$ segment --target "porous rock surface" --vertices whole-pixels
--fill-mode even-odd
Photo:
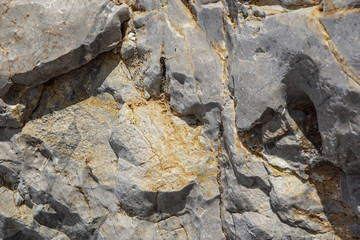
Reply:
[[[360,238],[360,3],[356,0],[132,0],[116,1],[94,0],[63,1],[51,0],[0,0],[0,239],[356,239]]]

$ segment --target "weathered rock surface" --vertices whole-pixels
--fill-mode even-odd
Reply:
[[[1,31],[0,42],[1,55],[0,64],[0,95],[3,95],[12,84],[19,84],[29,86],[33,86],[43,83],[56,76],[76,68],[88,62],[100,53],[113,49],[120,41],[122,36],[120,24],[129,19],[129,12],[126,5],[116,6],[112,3],[98,0],[84,1],[21,1],[14,1],[8,0],[1,3],[0,27]]]
[[[65,1],[0,1],[0,239],[356,239],[360,237],[360,68],[359,24],[360,14],[358,1],[318,0],[272,0],[250,1],[189,0]]]

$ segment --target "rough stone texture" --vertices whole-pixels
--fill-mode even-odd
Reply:
[[[277,239],[360,239],[360,86],[359,3],[353,0],[259,0],[254,1],[212,0],[164,0],[90,1],[0,0],[0,239]]]
[[[88,62],[100,53],[111,50],[121,41],[121,24],[129,18],[128,8],[124,5],[116,7],[113,3],[96,0],[86,1],[31,1],[1,1],[0,30],[1,28],[0,47],[2,55],[0,62],[0,95],[6,92],[11,83],[29,86],[34,86],[43,83],[56,76],[76,68]]]
[[[330,11],[338,9],[358,8],[360,7],[360,5],[359,1],[355,0],[326,0],[328,1],[323,1],[323,6],[325,11]]]

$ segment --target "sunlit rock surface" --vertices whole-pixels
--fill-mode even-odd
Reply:
[[[360,88],[360,4],[353,0],[261,0],[257,1],[211,0],[141,0],[107,1],[103,0],[45,1],[0,0],[0,239],[337,239],[360,239]]]

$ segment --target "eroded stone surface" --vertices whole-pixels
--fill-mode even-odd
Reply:
[[[0,84],[0,239],[147,239],[356,239],[360,237],[359,212],[359,103],[358,5],[353,1],[324,0],[320,1],[224,1],[212,0],[190,1],[185,0],[119,1],[91,1],[74,3],[38,0],[33,3],[21,1],[0,1],[1,24],[9,31],[17,31],[17,42],[6,42],[14,51],[0,45],[1,76],[6,76]],[[12,44],[25,42],[28,30],[40,31],[46,24],[24,29],[15,27],[28,21],[12,22],[18,9],[39,10],[37,15],[28,15],[33,20],[43,16],[65,22],[71,36],[62,42],[66,46],[81,45],[79,52],[61,52],[67,48],[42,51],[40,56],[48,60],[36,65],[41,49],[27,49],[35,51],[30,60],[10,58],[23,49]],[[59,36],[47,31],[36,35],[40,43],[59,41]],[[27,71],[12,73],[12,82],[7,80],[11,65],[25,67]],[[71,7],[69,18],[63,19],[61,11]],[[89,30],[97,34],[92,36],[86,35]],[[55,58],[59,66],[50,65]],[[8,33],[0,39],[11,38]],[[73,12],[83,13],[72,17]]]
[[[121,24],[129,18],[128,8],[124,5],[116,6],[110,2],[94,0],[90,1],[68,1],[64,2],[54,1],[19,1],[10,0],[1,4],[0,27],[2,33],[0,39],[0,47],[2,55],[0,65],[0,95],[4,94],[10,85],[9,81],[15,84],[34,86],[43,83],[56,76],[76,68],[88,62],[99,54],[112,49],[122,40]]]
[[[216,156],[212,149],[210,140],[201,136],[202,126],[189,126],[186,120],[191,121],[192,119],[183,119],[172,114],[168,104],[159,100],[146,102],[124,104],[119,114],[119,119],[113,126],[110,142],[119,158],[119,172],[117,182],[119,199],[126,207],[140,215],[147,214],[152,211],[171,212],[182,210],[185,200],[196,180],[203,181],[216,176],[218,173]],[[141,202],[142,196],[148,196],[148,206]]]

